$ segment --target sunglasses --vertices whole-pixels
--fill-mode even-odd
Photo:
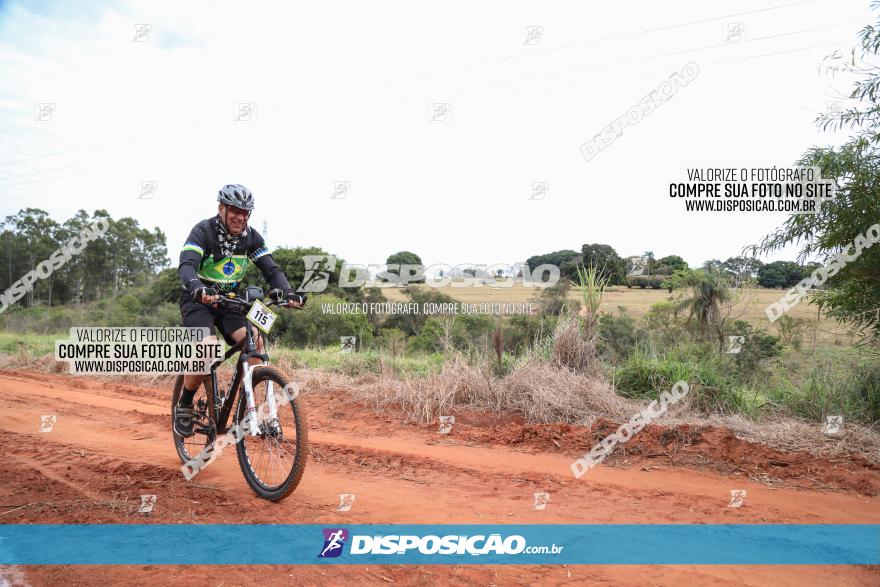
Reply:
[[[250,213],[250,211],[239,208],[232,206],[226,205],[226,209],[228,213],[237,216],[243,216],[247,217]]]

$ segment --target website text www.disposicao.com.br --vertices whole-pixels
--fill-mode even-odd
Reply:
[[[479,555],[560,554],[565,546],[553,544],[528,546],[524,536],[514,534],[503,537],[498,533],[471,535],[437,535],[431,534],[422,536],[411,534],[367,535],[357,534],[351,535],[346,528],[328,528],[324,531],[324,545],[318,558],[334,558],[340,556],[345,550],[346,543],[350,544],[347,553],[353,555],[405,555],[409,554],[430,555]]]

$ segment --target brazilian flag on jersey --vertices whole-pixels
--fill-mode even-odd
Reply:
[[[250,260],[247,255],[235,255],[223,258],[215,262],[212,256],[208,256],[202,260],[201,264],[196,274],[201,280],[213,282],[219,291],[226,292],[233,290],[244,278],[250,264]]]

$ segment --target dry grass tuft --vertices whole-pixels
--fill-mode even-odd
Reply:
[[[576,423],[589,422],[598,417],[628,418],[637,408],[637,404],[616,395],[612,387],[602,378],[577,372],[554,361],[531,360],[519,366],[509,375],[499,378],[493,376],[491,358],[487,356],[470,362],[456,353],[446,361],[438,374],[426,377],[400,379],[392,374],[382,374],[372,379],[363,379],[350,387],[355,398],[371,403],[379,411],[393,405],[399,406],[407,418],[414,421],[430,422],[458,407],[499,412],[509,411],[521,414],[526,421],[544,423],[559,422]]]
[[[581,374],[595,378],[603,378],[603,371],[595,343],[595,336],[589,327],[583,327],[573,315],[568,317],[561,317],[553,335],[551,358],[559,367],[567,368]]]
[[[23,369],[47,373],[52,373],[69,372],[69,367],[67,362],[56,361],[52,355],[45,355],[40,357],[36,357],[23,347],[12,353],[0,353],[0,368],[5,369]]]
[[[600,417],[623,420],[638,412],[638,404],[617,395],[611,385],[601,377],[579,373],[560,365],[542,361],[530,361],[500,381],[502,393],[501,409],[510,410],[520,413],[527,421],[545,423],[559,422],[588,424]]]
[[[410,377],[399,378],[388,372],[384,372],[372,379],[362,380],[361,384],[352,387],[353,396],[373,404],[377,410],[393,404],[397,404],[409,420],[428,422],[436,420],[438,416],[447,414],[452,406],[468,406],[494,409],[493,403],[498,403],[493,389],[491,373],[471,365],[463,357],[456,353],[445,363],[438,374],[426,378]]]
[[[708,420],[709,424],[729,428],[739,438],[765,444],[770,447],[784,452],[805,452],[829,458],[840,457],[854,453],[863,455],[870,462],[880,465],[880,434],[877,429],[846,422],[843,428],[843,435],[828,438],[822,431],[822,424],[781,417],[759,422],[755,422],[738,415]]]

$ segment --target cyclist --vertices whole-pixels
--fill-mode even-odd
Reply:
[[[180,253],[178,270],[182,289],[179,302],[184,327],[209,327],[213,333],[217,325],[228,345],[235,345],[246,336],[245,317],[241,312],[225,308],[217,303],[221,294],[236,292],[252,261],[258,267],[271,288],[269,295],[273,300],[285,303],[289,307],[302,307],[307,296],[297,294],[291,287],[283,272],[278,268],[265,245],[263,237],[247,223],[254,206],[254,195],[242,185],[232,184],[223,187],[218,194],[218,213],[215,217],[203,220],[193,227]],[[180,399],[174,413],[174,427],[177,434],[186,437],[193,435],[193,398],[205,375],[189,374],[185,375]],[[262,337],[257,337],[257,351],[262,352]],[[209,344],[217,341],[216,334],[205,339]],[[261,364],[260,359],[252,358],[250,364]]]

